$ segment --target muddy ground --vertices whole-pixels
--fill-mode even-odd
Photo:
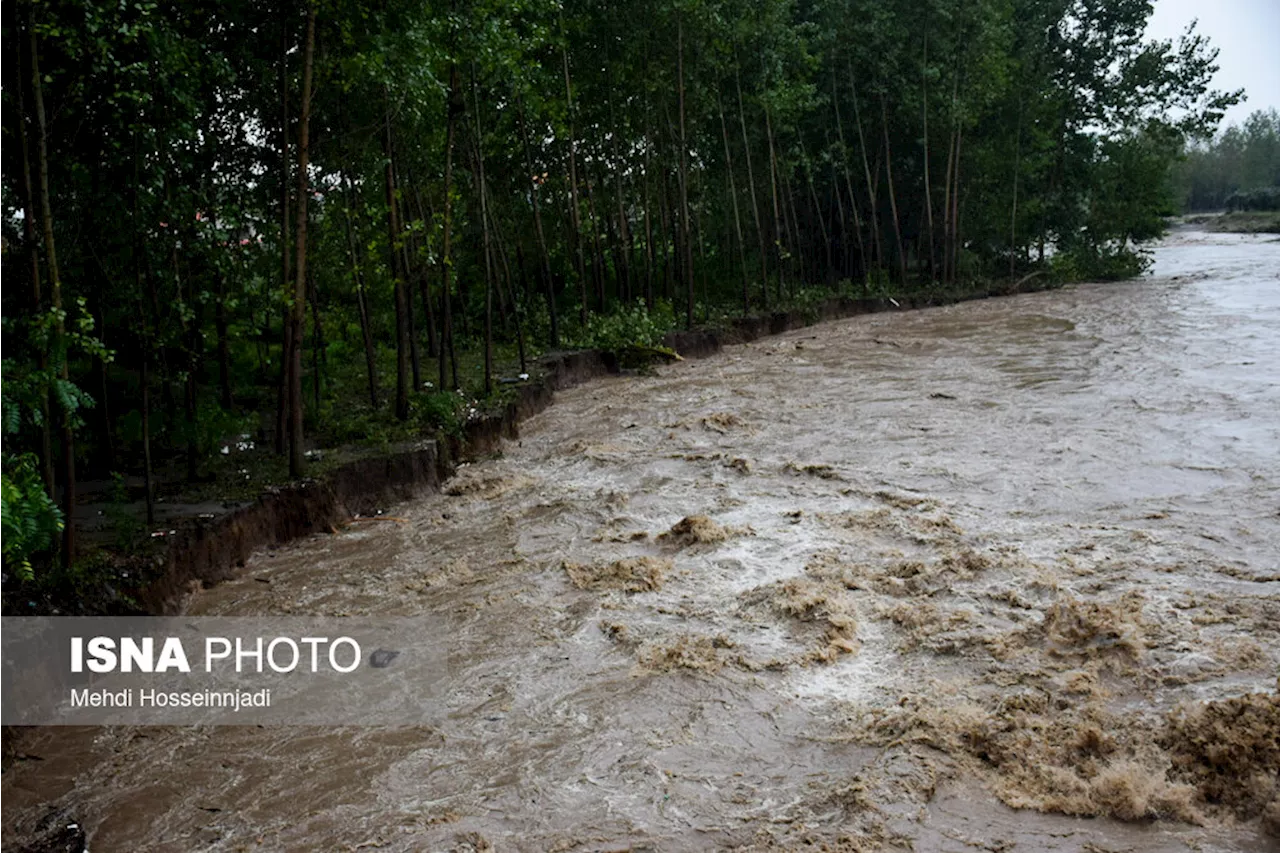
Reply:
[[[922,850],[1196,851],[1274,849],[1280,828],[1280,498],[1280,242],[1183,231],[1160,247],[1155,278],[827,323],[638,376],[605,379],[564,393],[494,459],[465,467],[443,493],[398,507],[391,521],[357,524],[252,558],[243,577],[199,593],[190,614],[438,614],[451,676],[434,726],[408,729],[177,728],[45,730],[3,779],[6,850],[60,817],[83,823],[93,850]]]

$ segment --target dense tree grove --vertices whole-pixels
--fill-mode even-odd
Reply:
[[[1212,211],[1228,209],[1253,210],[1280,210],[1280,111],[1271,110],[1253,112],[1242,125],[1231,125],[1209,142],[1193,140],[1179,169],[1177,183],[1184,207],[1188,211]]]
[[[467,401],[499,393],[539,349],[660,336],[669,326],[792,304],[817,292],[872,296],[930,288],[954,292],[997,277],[1018,280],[1050,266],[1058,276],[1118,275],[1133,270],[1132,242],[1155,235],[1169,200],[1167,177],[1187,138],[1209,134],[1237,96],[1210,89],[1216,51],[1192,32],[1175,42],[1145,40],[1148,0],[255,0],[205,4],[147,0],[28,0],[4,4],[4,542],[6,567],[22,572],[58,553],[65,564],[77,550],[68,516],[79,477],[143,482],[149,514],[157,487],[205,479],[229,443],[288,460],[290,476],[304,474],[307,447],[393,437],[465,417]]]

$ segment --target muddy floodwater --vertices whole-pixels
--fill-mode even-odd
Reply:
[[[436,615],[450,666],[436,726],[412,728],[117,728],[43,732],[3,778],[5,842],[18,839],[56,806],[86,825],[94,852],[166,850],[692,850],[717,849],[1165,851],[1274,850],[1280,829],[1277,673],[1280,662],[1280,240],[1180,231],[1159,246],[1154,276],[920,311],[863,316],[804,329],[640,376],[609,377],[563,393],[495,458],[465,466],[443,493],[388,510],[397,520],[358,524],[252,558],[241,579],[198,593],[191,614]]]

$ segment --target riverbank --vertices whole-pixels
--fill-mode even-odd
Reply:
[[[1238,211],[1232,212],[1205,214],[1195,214],[1179,217],[1174,221],[1180,225],[1200,229],[1214,233],[1264,234],[1269,233],[1280,234],[1280,211]]]

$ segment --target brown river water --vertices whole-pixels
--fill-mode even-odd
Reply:
[[[1280,636],[1280,240],[1180,231],[1157,248],[1154,276],[920,311],[862,316],[789,333],[639,376],[612,377],[564,392],[495,458],[466,466],[444,492],[391,510],[402,522],[359,524],[252,558],[242,578],[197,594],[190,614],[437,615],[451,672],[436,726],[412,728],[110,728],[44,731],[3,778],[5,843],[16,842],[55,806],[88,827],[92,851],[389,850],[635,850],[1202,851],[1275,849],[1280,828],[1275,744]],[[1206,739],[1221,746],[1215,766],[1196,759]]]

